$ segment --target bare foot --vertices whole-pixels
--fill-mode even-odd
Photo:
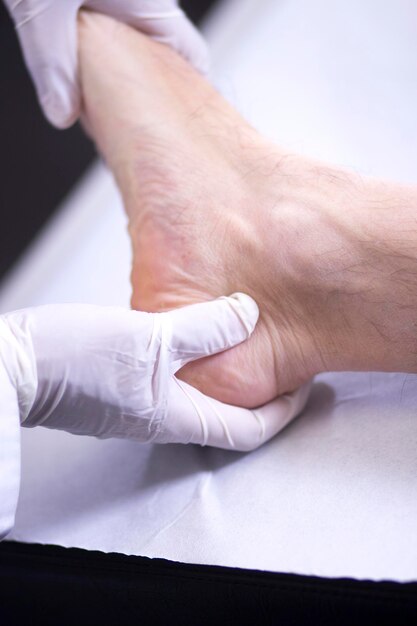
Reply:
[[[79,22],[80,60],[85,114],[89,129],[118,181],[129,218],[134,257],[132,307],[150,311],[165,310],[239,291],[250,294],[258,302],[262,317],[251,340],[228,352],[192,364],[183,369],[181,375],[200,390],[223,401],[249,407],[258,406],[284,392],[291,391],[319,371],[345,366],[357,348],[347,332],[344,308],[350,293],[344,291],[344,270],[356,253],[352,238],[343,237],[331,211],[323,210],[329,196],[337,197],[341,206],[356,204],[351,187],[343,177],[313,162],[284,154],[261,138],[224,100],[221,96],[172,50],[105,16],[82,12]]]

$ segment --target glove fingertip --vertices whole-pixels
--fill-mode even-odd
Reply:
[[[238,316],[247,333],[248,338],[253,333],[259,317],[259,309],[257,304],[253,298],[246,294],[239,292],[237,292],[226,298],[225,298]]]
[[[165,36],[168,34],[168,43],[189,62],[194,66],[194,68],[202,74],[207,74],[210,68],[210,56],[208,46],[202,34],[198,31],[185,14],[181,12],[178,20],[175,20],[175,28],[169,29]],[[164,33],[158,33],[159,35]]]
[[[50,91],[42,94],[39,98],[40,104],[47,119],[52,125],[59,129],[65,129],[70,127],[78,120],[80,113],[80,102],[66,102],[57,95],[56,92]]]
[[[36,78],[35,83],[39,101],[45,116],[52,125],[60,129],[64,129],[73,125],[79,117],[81,106],[81,96],[79,87],[75,75],[62,67],[57,67],[47,70],[32,72]]]

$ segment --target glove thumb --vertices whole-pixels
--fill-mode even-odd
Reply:
[[[34,82],[40,104],[47,119],[55,126],[59,128],[66,128],[73,124],[79,116],[80,106],[80,91],[77,79],[77,29],[76,12],[78,7],[75,3],[55,2],[46,3],[42,10],[37,12],[31,7],[22,2],[14,10],[13,16],[26,64]]]
[[[196,304],[160,314],[167,317],[164,321],[169,323],[171,330],[168,336],[169,349],[171,353],[171,362],[175,372],[189,362],[204,357],[215,354],[237,345],[247,339],[252,333],[258,320],[259,312],[257,305],[251,297],[241,293],[237,293],[227,297],[222,297],[209,302]]]

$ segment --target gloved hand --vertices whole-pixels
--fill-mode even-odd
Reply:
[[[26,63],[35,84],[39,100],[46,116],[52,124],[60,128],[69,127],[79,117],[81,96],[77,75],[77,12],[82,7],[113,16],[118,20],[127,23],[158,40],[171,46],[201,71],[205,71],[209,62],[206,48],[202,38],[179,7],[177,0],[5,0],[16,27]]]
[[[134,439],[142,442],[179,443],[194,443],[238,450],[249,450],[257,447],[278,432],[303,408],[308,392],[307,388],[279,398],[258,410],[242,409],[215,401],[175,377],[175,373],[187,362],[231,348],[246,339],[254,329],[259,312],[254,301],[246,295],[236,294],[230,297],[193,305],[167,312],[152,314],[116,308],[85,305],[52,305],[14,312],[0,317],[0,354],[9,376],[17,391],[21,424],[30,427],[38,425],[101,438],[116,437]]]

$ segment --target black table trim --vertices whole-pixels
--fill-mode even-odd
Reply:
[[[339,625],[350,624],[417,624],[417,582],[405,583],[337,578],[325,578],[214,566],[186,564],[167,560],[44,545],[3,542],[0,547],[0,623],[5,624],[46,624],[98,623],[103,624],[129,623],[182,625],[231,624]]]

